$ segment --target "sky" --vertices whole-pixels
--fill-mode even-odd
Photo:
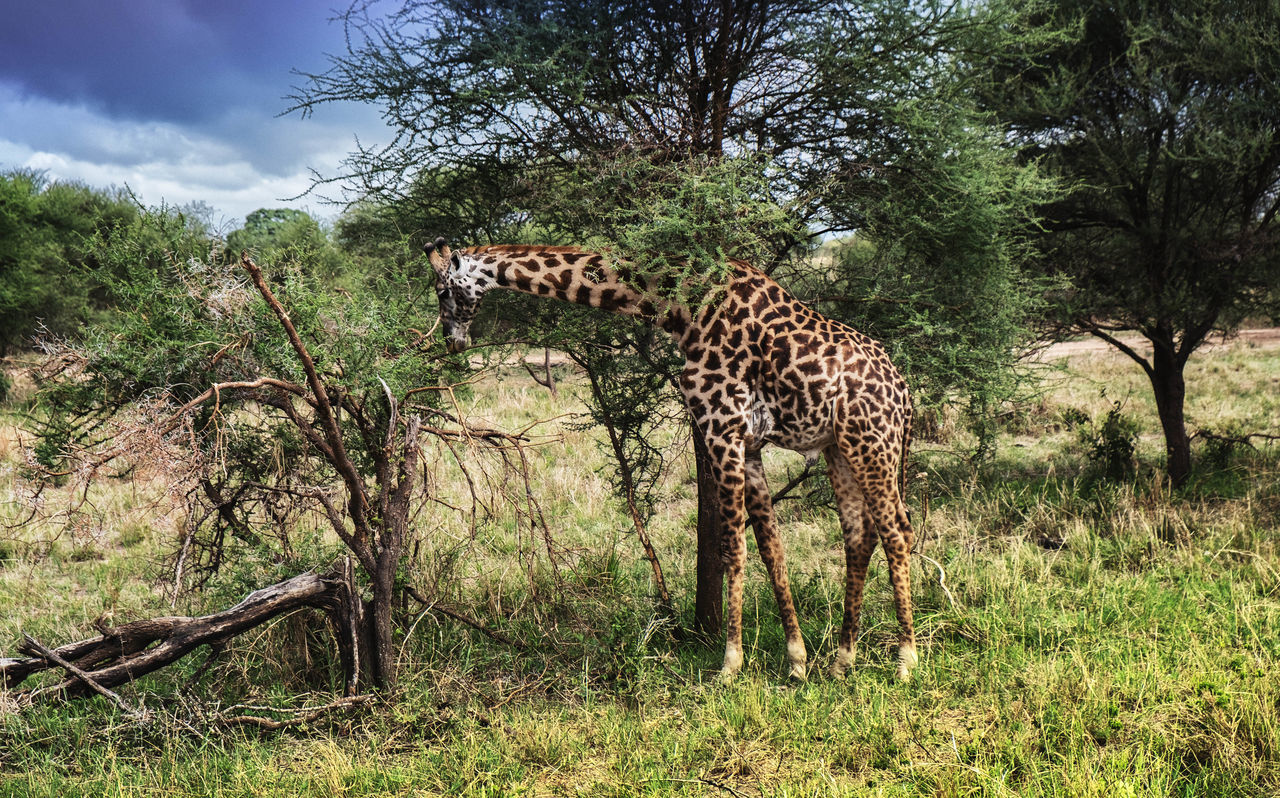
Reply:
[[[374,106],[351,104],[322,107],[305,120],[299,113],[281,115],[291,105],[286,96],[306,81],[292,70],[316,73],[327,69],[327,55],[346,53],[343,25],[331,20],[348,0],[0,0],[0,172],[18,168],[43,170],[48,178],[79,181],[98,188],[128,187],[148,206],[205,202],[214,209],[212,222],[227,230],[241,226],[244,216],[257,208],[297,207],[330,220],[341,210],[324,200],[334,198],[331,187],[291,200],[309,189],[313,170],[327,177],[338,173],[342,159],[359,141],[367,146],[390,138]]]

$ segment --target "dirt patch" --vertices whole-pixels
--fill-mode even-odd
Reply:
[[[1229,336],[1212,336],[1197,350],[1202,352],[1238,346],[1249,346],[1264,349],[1280,348],[1280,328],[1255,328],[1241,330]],[[1083,339],[1085,340],[1063,342],[1054,344],[1045,349],[1040,357],[1046,360],[1055,360],[1077,355],[1119,352],[1107,342],[1096,338]],[[1132,334],[1117,335],[1119,340],[1139,352],[1149,356],[1151,347],[1144,337]]]

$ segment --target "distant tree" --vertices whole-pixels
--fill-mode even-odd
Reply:
[[[533,0],[408,2],[381,19],[359,4],[344,15],[351,47],[323,73],[306,75],[293,109],[306,114],[326,103],[352,101],[379,103],[396,136],[388,146],[357,149],[335,181],[395,210],[379,219],[398,230],[469,237],[476,243],[497,238],[603,244],[661,270],[670,262],[648,257],[655,250],[687,256],[686,272],[712,287],[726,257],[747,257],[792,284],[797,268],[819,298],[831,265],[787,263],[825,233],[858,230],[883,241],[879,252],[902,263],[946,250],[949,282],[968,314],[991,331],[975,348],[951,347],[951,355],[982,365],[951,374],[988,375],[1008,364],[1018,325],[994,326],[992,320],[1017,322],[1025,294],[1007,243],[1016,235],[1031,197],[1027,173],[1000,152],[966,92],[955,54],[1003,31],[981,15],[934,3],[680,0],[671,4],[623,3],[605,0],[555,5]],[[938,210],[957,229],[963,215],[949,211],[953,201],[990,216],[977,236],[934,234],[926,247],[896,243]],[[715,578],[700,568],[698,620],[711,629],[718,624],[709,614]],[[909,303],[917,318],[951,313],[955,303],[918,302],[910,292],[892,299]],[[700,553],[718,541],[715,517],[699,513]],[[643,335],[620,335],[603,319],[596,335],[604,348],[619,340],[644,341]],[[642,357],[633,348],[634,369],[660,369],[675,359]],[[707,470],[699,465],[699,495],[714,495]],[[1014,309],[1006,315],[982,312],[997,300]],[[835,310],[857,309],[863,297],[848,296]],[[928,111],[946,110],[946,125],[932,124]],[[677,208],[681,195],[710,201]],[[522,305],[525,325],[539,316]],[[951,381],[946,388],[968,391],[972,386]],[[947,331],[966,335],[964,323]]]
[[[227,251],[236,253],[247,249],[258,256],[273,258],[285,252],[306,262],[308,268],[316,271],[317,275],[331,281],[342,276],[348,266],[347,260],[320,223],[305,211],[287,208],[262,209],[247,214],[244,227],[231,231],[227,236]]]
[[[1052,3],[1011,0],[1007,5],[1020,13],[1017,29],[1054,36],[1052,46],[1009,50],[990,61],[992,76],[987,102],[1007,123],[1025,157],[1059,176],[1069,191],[1043,208],[1046,224],[1038,241],[1044,273],[1069,277],[1073,287],[1050,297],[1058,334],[1088,333],[1110,344],[1140,365],[1152,384],[1166,444],[1168,476],[1176,487],[1186,483],[1192,466],[1185,416],[1184,366],[1210,333],[1233,331],[1249,316],[1276,317],[1280,304],[1280,5],[1239,0],[1178,0],[1163,2],[1080,0]],[[1124,331],[1138,333],[1151,344],[1149,356],[1117,336]]]
[[[80,184],[48,180],[41,172],[19,170],[0,174],[0,353],[29,344],[41,328],[62,336],[74,333],[103,301],[94,273],[98,266],[86,243],[98,231],[111,228],[134,217],[137,211],[128,199],[114,192],[94,190]]]

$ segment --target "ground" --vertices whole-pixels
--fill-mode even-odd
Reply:
[[[121,694],[154,710],[149,724],[137,724],[100,699],[0,713],[0,796],[508,795],[1275,795],[1280,787],[1280,595],[1280,454],[1273,445],[1197,448],[1197,469],[1187,490],[1171,494],[1159,477],[1162,446],[1145,376],[1126,358],[1086,341],[1052,349],[1039,396],[1009,410],[994,460],[970,464],[962,431],[945,418],[937,441],[918,444],[910,500],[920,539],[913,577],[922,663],[910,685],[893,681],[895,622],[882,558],[874,558],[858,661],[847,679],[788,683],[782,636],[762,567],[751,566],[746,625],[747,669],[733,685],[715,684],[719,646],[671,636],[656,612],[647,563],[609,486],[607,464],[590,431],[563,419],[541,428],[532,489],[561,549],[559,572],[518,520],[496,511],[471,530],[443,505],[423,512],[427,538],[410,575],[421,584],[449,584],[448,600],[529,647],[522,651],[412,605],[406,606],[402,686],[374,709],[328,715],[302,727],[270,733],[226,723],[228,705],[294,706],[331,700],[335,668],[325,628],[305,615],[292,617],[242,642],[203,672],[197,659]],[[10,652],[22,630],[58,642],[84,636],[102,613],[120,619],[173,612],[162,559],[179,518],[150,516],[146,484],[136,481],[106,487],[64,532],[51,522],[4,534],[0,548],[0,645]],[[1193,428],[1280,432],[1280,335],[1246,334],[1192,358],[1188,415]],[[830,509],[788,500],[779,509],[809,655],[821,664],[833,654],[840,618],[838,526]],[[650,529],[686,625],[692,601],[693,480],[687,460],[678,460]],[[480,385],[464,410],[503,429],[578,410],[573,379],[566,374],[557,399],[515,369]],[[1115,405],[1138,429],[1136,477],[1117,484],[1104,481],[1088,455],[1091,437]],[[259,581],[296,565],[245,557],[191,605],[229,603]],[[767,463],[776,484],[800,467],[793,455],[773,451]],[[13,431],[0,438],[0,455],[13,464],[19,445]],[[16,471],[11,467],[2,485],[18,501]],[[460,488],[441,476],[440,497]]]

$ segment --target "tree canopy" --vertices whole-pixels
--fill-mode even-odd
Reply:
[[[74,332],[103,301],[93,274],[97,266],[86,244],[96,232],[124,223],[136,215],[136,206],[118,192],[95,190],[81,184],[48,180],[42,173],[18,170],[0,174],[0,351],[30,344],[40,328],[61,336]]]
[[[961,56],[1008,33],[993,16],[942,4],[788,2],[636,4],[596,0],[568,5],[519,0],[483,3],[407,1],[386,17],[361,4],[345,13],[351,44],[323,73],[304,75],[293,109],[305,114],[329,102],[377,103],[395,134],[388,146],[357,149],[335,180],[364,196],[352,233],[379,229],[480,243],[500,240],[609,245],[631,258],[656,250],[688,256],[693,271],[711,280],[725,257],[748,257],[771,273],[825,236],[854,232],[877,248],[876,273],[913,273],[922,278],[869,314],[866,301],[885,298],[883,286],[826,308],[858,326],[872,319],[884,334],[913,314],[919,346],[907,371],[936,385],[931,395],[973,391],[1011,362],[1031,294],[1018,275],[1016,246],[1033,202],[1044,196],[1032,169],[1015,164],[975,105]],[[834,294],[822,283],[832,264],[789,264],[783,272],[809,271],[809,281],[776,275],[815,298]],[[927,357],[930,329],[961,335],[971,347],[951,347],[948,358],[968,361],[962,369]],[[835,269],[847,287],[871,288],[866,259],[840,258]],[[936,271],[945,274],[949,302],[919,292]],[[919,323],[963,308],[946,323]],[[718,183],[716,202],[679,202],[682,198],[708,199]],[[985,312],[997,298],[1006,313]]]
[[[1189,441],[1185,426],[1183,367],[1210,332],[1230,332],[1251,316],[1274,317],[1280,310],[1280,251],[1277,247],[1277,212],[1280,208],[1280,9],[1273,3],[1179,0],[1167,3],[1076,1],[1056,3],[1012,2],[1020,14],[1016,28],[1050,34],[1052,46],[1008,51],[991,60],[990,104],[1006,122],[1026,158],[1060,177],[1067,191],[1043,207],[1044,229],[1039,239],[1041,270],[1069,278],[1072,288],[1052,295],[1052,312],[1060,334],[1086,332],[1111,343],[1142,366],[1153,386],[1168,449],[1168,471],[1176,485],[1185,482],[1190,470]],[[1124,332],[1138,333],[1151,345],[1150,355],[1117,336]]]

